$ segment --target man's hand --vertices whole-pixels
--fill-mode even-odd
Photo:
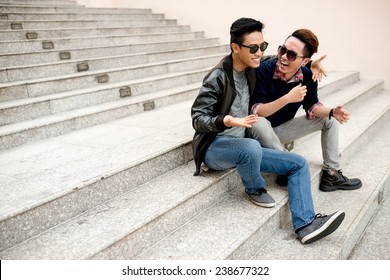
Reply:
[[[326,70],[325,69],[322,65],[321,61],[327,57],[326,53],[325,55],[321,56],[320,58],[313,61],[312,60],[311,68],[310,68],[312,72],[313,73],[312,78],[314,82],[319,81],[321,81],[323,76],[327,76]]]
[[[340,105],[333,109],[333,117],[341,124],[342,124],[348,121],[351,114],[342,107]]]
[[[226,115],[223,120],[225,125],[225,126],[230,127],[236,126],[241,127],[251,128],[253,123],[257,122],[258,120],[258,116],[254,114],[247,116],[244,118],[236,118],[230,115]]]
[[[306,86],[302,86],[300,83],[299,85],[290,90],[290,92],[281,98],[286,98],[287,103],[292,103],[301,102],[304,98],[306,94],[307,90]]]

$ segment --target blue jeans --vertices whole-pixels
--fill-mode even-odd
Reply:
[[[311,192],[310,173],[307,161],[302,157],[293,153],[266,148],[262,148],[258,141],[250,138],[239,138],[227,136],[217,136],[206,151],[204,163],[210,168],[214,170],[226,170],[236,167],[241,177],[244,186],[248,192],[252,192],[258,189],[264,188],[266,183],[260,172],[273,173],[283,175],[288,175],[288,194],[293,226],[295,230],[309,224],[313,221],[315,215]]]

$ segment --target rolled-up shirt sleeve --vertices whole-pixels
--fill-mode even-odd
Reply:
[[[324,105],[320,102],[318,102],[316,103],[310,108],[306,111],[306,117],[309,119],[314,119],[315,117],[315,111],[320,107]]]
[[[250,113],[253,114],[257,114],[257,112],[261,104],[259,103],[255,103],[257,104],[252,105]]]

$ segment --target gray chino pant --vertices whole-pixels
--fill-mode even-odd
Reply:
[[[316,131],[321,131],[321,143],[324,169],[340,170],[339,139],[339,126],[337,121],[333,118],[330,119],[326,118],[322,118],[308,119],[305,115],[296,117],[289,121],[273,129],[270,123],[266,118],[262,117],[248,130],[248,134],[253,138],[259,141],[262,146],[279,150],[285,150],[283,145],[305,136]]]

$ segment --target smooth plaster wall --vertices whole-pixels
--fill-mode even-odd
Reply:
[[[264,39],[270,43],[267,53],[275,53],[278,45],[284,42],[287,36],[297,29],[302,28],[308,28],[317,34],[320,42],[319,53],[329,55],[323,64],[329,70],[359,70],[362,80],[371,79],[381,79],[385,81],[385,88],[390,89],[390,0],[329,0],[325,1],[307,0],[298,0],[294,1],[280,0],[276,1],[268,0],[247,0],[243,1],[203,0],[190,1],[182,0],[78,0],[78,4],[84,4],[91,7],[112,7],[151,8],[154,13],[163,13],[169,19],[177,19],[179,25],[190,25],[193,31],[205,31],[206,37],[219,37],[221,43],[229,43],[229,29],[232,22],[241,17],[250,17],[258,19],[265,24]]]

